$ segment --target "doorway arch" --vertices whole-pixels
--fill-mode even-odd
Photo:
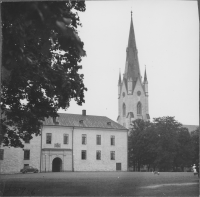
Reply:
[[[57,157],[53,159],[52,166],[52,172],[61,172],[62,170],[62,160],[58,157]]]

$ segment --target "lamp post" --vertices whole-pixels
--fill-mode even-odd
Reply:
[[[45,154],[45,174],[46,172],[46,158],[47,154]]]

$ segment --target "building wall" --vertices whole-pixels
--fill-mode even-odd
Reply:
[[[34,136],[32,140],[31,139],[30,144],[24,144],[24,148],[22,149],[23,148],[5,147],[1,147],[1,149],[4,149],[4,159],[2,160],[0,160],[0,172],[1,174],[8,173],[19,173],[20,171],[24,166],[24,164],[28,164],[38,169],[40,169],[40,154],[41,140],[40,136]],[[28,160],[24,160],[24,153],[23,149],[26,150],[26,149],[30,150],[30,159]]]
[[[59,158],[62,160],[62,171],[72,171],[72,132],[73,128],[71,127],[64,127],[57,125],[59,126],[44,126],[43,128],[42,141],[42,160],[41,171],[48,171],[52,171],[52,164],[54,159],[58,157]],[[51,133],[52,135],[52,140],[51,144],[46,144],[46,135],[47,133]],[[68,134],[68,144],[64,144],[64,134]],[[55,147],[55,144],[59,144],[61,146],[59,147]]]
[[[133,112],[134,116],[134,120],[140,118],[141,118],[144,120],[146,120],[147,119],[146,114],[148,110],[148,105],[147,107],[148,101],[148,97],[145,96],[145,93],[142,87],[142,85],[140,81],[138,80],[134,89],[133,94],[127,94],[126,87],[125,89],[125,85],[123,82],[122,87],[120,97],[118,100],[118,110],[120,118],[119,117],[118,123],[124,126],[124,122],[126,128],[129,128],[130,124],[130,120],[129,116],[127,119],[127,117],[128,112]],[[141,102],[142,106],[142,116],[138,116],[137,113],[137,105],[139,101]],[[124,118],[123,113],[123,103],[125,103],[126,107],[126,115]],[[138,97],[137,93],[139,90],[141,93],[140,97],[139,95]],[[125,97],[123,97],[123,92],[125,93]]]
[[[126,130],[122,131],[99,129],[76,129],[75,127],[74,134],[74,171],[116,171],[116,163],[121,163],[121,170],[123,171],[127,171],[127,132]],[[86,149],[87,153],[87,159],[82,161],[81,156],[81,151]],[[82,134],[86,134],[87,136],[87,143],[86,145],[82,145]],[[97,149],[101,151],[101,160],[96,160],[96,153]],[[97,145],[96,142],[96,137],[97,135],[101,135],[101,145]],[[111,142],[110,141],[111,135],[115,135],[115,146],[111,146]],[[110,157],[110,151],[115,151],[115,160],[111,160]]]
[[[57,126],[44,126],[42,136],[34,137],[30,142],[30,144],[25,144],[24,149],[30,150],[30,160],[24,160],[24,153],[23,149],[19,148],[12,148],[4,147],[4,160],[0,160],[0,173],[19,173],[21,168],[23,168],[24,164],[28,164],[33,167],[37,168],[43,172],[48,171],[46,172],[52,171],[52,164],[54,159],[58,157],[62,160],[62,171],[73,171],[73,164],[74,166],[74,171],[116,171],[116,163],[121,163],[121,171],[127,171],[127,130],[99,129],[92,129],[67,127]],[[46,144],[46,133],[52,133],[52,144]],[[69,139],[68,144],[63,144],[63,134],[69,134]],[[87,153],[87,159],[82,161],[81,156],[81,151],[86,149]],[[82,134],[87,134],[87,141],[86,145],[82,145]],[[101,145],[96,145],[96,135],[101,135]],[[96,160],[96,153],[97,149],[101,151],[101,160]],[[115,151],[115,160],[110,160],[110,151]],[[115,135],[115,146],[111,145],[111,135]],[[55,147],[56,143],[60,143],[60,147]],[[72,134],[74,141],[72,144]],[[42,143],[42,152],[41,149],[41,141]],[[74,157],[74,164],[72,163]]]

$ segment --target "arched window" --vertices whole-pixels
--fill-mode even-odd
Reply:
[[[123,104],[123,115],[125,118],[126,114],[126,106],[124,102]]]
[[[138,102],[137,107],[137,114],[140,115],[142,114],[142,106],[141,102]]]

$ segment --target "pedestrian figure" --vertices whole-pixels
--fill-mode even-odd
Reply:
[[[155,176],[155,174],[159,175],[159,172],[157,171],[152,172],[154,173]]]
[[[196,169],[196,165],[194,164],[192,168],[193,170],[194,175],[197,175],[198,174]]]

